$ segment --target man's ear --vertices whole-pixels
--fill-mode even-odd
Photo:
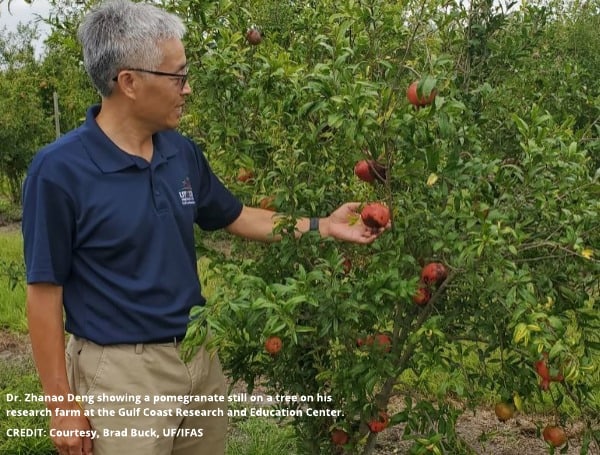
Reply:
[[[140,79],[135,76],[133,72],[127,71],[121,71],[118,76],[117,80],[115,83],[115,89],[119,90],[127,97],[131,99],[137,99],[137,86],[139,85]]]

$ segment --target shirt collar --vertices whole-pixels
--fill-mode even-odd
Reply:
[[[100,111],[101,105],[94,105],[88,109],[85,122],[79,130],[79,134],[82,141],[90,158],[103,173],[108,173],[117,172],[133,166],[140,167],[147,167],[151,165],[127,153],[120,149],[104,132],[98,125],[96,121],[96,117]],[[160,133],[153,134],[154,154],[153,161],[161,162],[175,155],[178,151],[173,147],[167,146]]]

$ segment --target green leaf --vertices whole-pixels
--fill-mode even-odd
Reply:
[[[434,90],[438,80],[429,75],[424,78],[420,80],[418,85],[417,90],[418,95],[422,97],[426,97],[430,95],[433,90]]]

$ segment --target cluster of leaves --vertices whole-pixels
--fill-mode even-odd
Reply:
[[[0,260],[0,276],[5,276],[8,282],[8,287],[13,291],[18,285],[22,285],[22,278],[25,272],[24,269],[24,264],[13,261]]]

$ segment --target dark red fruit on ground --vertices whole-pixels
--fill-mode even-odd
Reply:
[[[553,446],[558,447],[564,445],[567,440],[566,432],[560,427],[549,425],[544,428],[543,433],[543,439]]]
[[[514,406],[504,402],[500,402],[495,405],[495,413],[499,421],[505,422],[514,416]]]

